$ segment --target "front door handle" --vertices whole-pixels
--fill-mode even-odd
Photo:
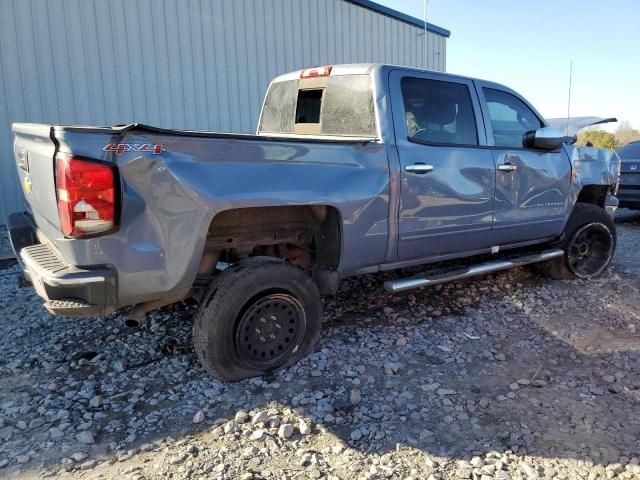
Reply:
[[[498,166],[498,170],[504,172],[513,172],[517,170],[517,165],[512,164],[508,163],[506,163]]]
[[[408,173],[424,174],[430,172],[434,170],[434,168],[432,165],[428,165],[423,163],[416,163],[411,165],[407,165],[404,167],[404,171]]]

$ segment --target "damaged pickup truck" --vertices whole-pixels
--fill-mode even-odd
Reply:
[[[93,127],[14,124],[16,163],[25,196],[25,210],[8,218],[11,241],[24,271],[21,284],[33,285],[51,313],[70,316],[103,316],[123,307],[132,307],[128,319],[135,324],[151,310],[192,297],[200,301],[192,332],[197,355],[208,372],[229,381],[265,374],[292,364],[312,350],[322,326],[321,295],[334,290],[343,277],[399,269],[399,273],[384,285],[390,293],[533,263],[553,278],[592,278],[602,273],[610,262],[617,242],[613,220],[620,162],[614,153],[575,145],[515,92],[499,84],[458,76],[387,65],[345,65],[307,69],[277,77],[268,87],[256,135],[167,130],[138,124],[113,127]],[[425,265],[422,275],[402,278],[402,267]]]

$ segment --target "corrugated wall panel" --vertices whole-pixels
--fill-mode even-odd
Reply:
[[[170,128],[249,132],[254,131],[265,90],[271,78],[281,73],[313,65],[376,62],[424,67],[423,32],[417,27],[344,0],[0,0],[0,224],[8,213],[20,209],[22,192],[18,183],[12,154],[10,124],[16,122],[108,125],[135,121]],[[429,69],[445,71],[446,38],[429,31],[428,37]]]

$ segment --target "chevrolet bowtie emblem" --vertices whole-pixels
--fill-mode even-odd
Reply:
[[[23,181],[23,188],[26,194],[30,194],[32,191],[32,183],[30,179],[30,177],[26,176],[25,177]]]

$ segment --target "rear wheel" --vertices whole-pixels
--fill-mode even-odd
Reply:
[[[596,277],[602,274],[610,263],[614,255],[616,244],[616,233],[614,221],[605,210],[593,204],[577,203],[565,229],[565,237],[560,246],[564,252],[563,256],[539,265],[543,272],[550,277],[559,279],[578,278],[588,279]]]
[[[236,381],[246,378],[271,373],[296,362],[312,350],[320,331],[321,323],[321,301],[316,285],[303,270],[278,259],[265,257],[253,257],[232,266],[220,274],[213,282],[196,315],[193,332],[195,350],[201,363],[209,373],[227,381]]]

